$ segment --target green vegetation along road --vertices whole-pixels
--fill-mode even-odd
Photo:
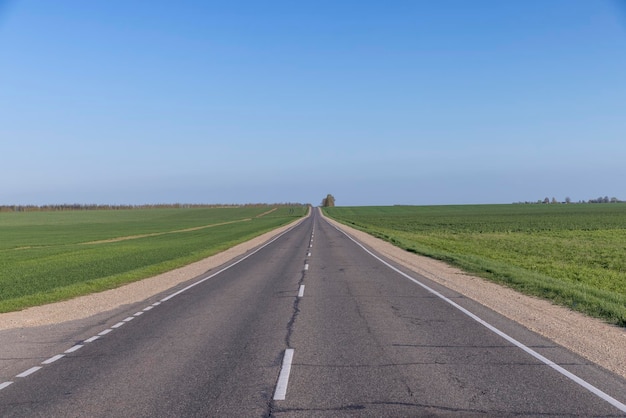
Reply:
[[[626,326],[626,209],[626,204],[531,205],[407,206],[379,207],[335,207],[323,209],[328,216],[390,242],[409,251],[445,261],[470,272],[509,286],[528,294],[536,295],[621,326]]]
[[[6,312],[104,290],[161,273],[207,257],[304,216],[309,207],[303,206],[250,206],[234,208],[196,208],[31,212],[0,213],[0,312]]]

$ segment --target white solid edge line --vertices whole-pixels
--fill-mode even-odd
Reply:
[[[36,372],[42,368],[41,366],[35,366],[17,375],[16,376],[16,377],[23,378],[28,376]]]
[[[72,353],[78,350],[84,346],[82,344],[78,344],[63,352],[67,354]]]
[[[1,390],[9,386],[15,382],[9,381],[5,381],[7,382],[0,383],[0,390]]]
[[[345,235],[356,244],[373,257],[394,271],[398,273],[459,310],[477,322],[545,364],[549,366],[566,377],[617,408],[622,412],[626,412],[626,405],[579,377],[553,362],[497,328],[438,292],[388,263],[376,255],[348,234],[337,227],[331,224],[336,229]]]
[[[66,356],[63,354],[58,354],[42,362],[41,364],[47,365],[52,363]]]
[[[191,284],[184,288],[161,299],[159,303],[164,302],[204,282],[233,267],[243,261],[260,251],[274,242],[301,224],[306,218],[304,218],[295,225],[276,236],[269,241],[252,252],[246,255],[240,259],[233,263],[206,277]]]
[[[294,349],[286,349],[285,352],[282,365],[274,395],[274,400],[285,400],[289,377],[293,358],[294,353]]]
[[[299,290],[298,297],[303,297],[304,293],[305,285],[300,285]]]

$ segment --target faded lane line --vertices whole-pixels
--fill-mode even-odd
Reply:
[[[299,297],[303,297],[304,293],[305,285],[300,285],[298,296]]]
[[[95,341],[96,340],[100,338],[100,336],[98,335],[97,335],[90,337],[91,338],[85,340],[84,342],[86,343],[90,343]]]
[[[35,366],[17,375],[16,376],[16,377],[23,378],[28,376],[36,372],[42,368],[41,366]]]
[[[626,413],[626,405],[576,375],[572,373],[520,342],[456,303],[442,294],[433,289],[395,267],[376,255],[359,242],[344,231],[328,222],[328,224],[343,234],[360,247],[367,253],[397,273],[408,279],[457,309],[474,320],[509,342],[527,353],[533,357],[584,388],[615,407],[621,411]]]
[[[72,353],[82,348],[85,345],[79,344],[77,344],[72,347],[64,352],[65,353],[67,354]]]
[[[4,382],[0,384],[0,390],[1,390],[9,386],[14,383],[11,381],[6,381],[8,382]]]
[[[305,271],[309,269],[309,264],[305,264],[304,267],[304,269]]]
[[[280,373],[274,395],[274,400],[285,400],[288,383],[290,374],[293,357],[294,353],[294,349],[286,349]]]
[[[41,364],[47,365],[59,360],[60,359],[66,356],[63,354],[58,354],[42,362]]]

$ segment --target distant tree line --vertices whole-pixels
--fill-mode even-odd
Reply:
[[[586,201],[580,200],[577,202],[572,202],[571,197],[566,197],[564,201],[559,201],[554,197],[550,198],[546,197],[542,200],[541,199],[535,202],[531,202],[527,201],[517,203],[524,204],[569,204],[576,203],[580,204],[591,203],[622,203],[625,202],[615,197],[609,198],[607,195],[603,197],[599,197],[595,199],[590,199]]]
[[[280,206],[295,207],[308,206],[308,204],[294,203],[273,203],[275,204],[261,203],[233,204],[194,204],[174,203],[170,204],[164,203],[159,204],[127,205],[87,204],[65,204],[43,205],[0,205],[0,212],[27,212],[50,211],[73,211],[96,210],[121,210],[144,209],[181,208],[228,208],[251,207],[273,207]]]

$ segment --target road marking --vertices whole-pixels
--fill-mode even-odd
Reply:
[[[308,270],[309,268],[309,264],[305,264],[304,266],[304,270]]]
[[[93,342],[101,337],[98,335],[96,335],[91,337],[90,338],[85,340],[84,342],[89,343]]]
[[[78,344],[63,352],[67,354],[72,353],[78,350],[84,346],[82,344]]]
[[[154,303],[150,306],[155,307],[161,304],[161,302],[159,301]]]
[[[66,356],[62,354],[58,354],[60,355],[56,355],[42,362],[41,364],[47,365],[52,363]]]
[[[372,252],[345,232],[333,225],[337,230],[345,235],[356,244],[373,257],[394,271],[418,285],[439,298],[446,302],[499,336],[521,349],[533,357],[589,391],[617,408],[622,412],[626,412],[626,404],[622,403],[576,375],[572,373],[515,339],[461,306],[445,296],[395,267],[379,257]]]
[[[1,390],[9,386],[14,383],[11,381],[6,381],[8,382],[4,382],[0,384],[0,390]]]
[[[310,251],[308,254],[307,252],[307,256],[310,257],[311,255]]]
[[[147,307],[142,310],[146,312],[154,308],[153,306],[147,306]]]
[[[303,219],[297,223],[297,224],[281,233],[266,243],[235,262],[208,276],[191,284],[184,288],[161,299],[159,303],[168,301],[170,299],[212,278],[231,268],[252,256],[266,247],[270,245],[284,235],[288,233],[301,224],[305,220]],[[154,303],[153,306],[157,306]]]
[[[274,395],[274,400],[285,400],[286,394],[292,362],[294,353],[294,349],[286,349],[285,352],[282,365]]]
[[[37,367],[33,367],[17,375],[16,376],[16,377],[23,378],[28,376],[36,372],[42,368],[41,366],[35,366]]]
[[[312,248],[313,246],[314,245],[310,244],[309,248]]]
[[[133,315],[136,317],[143,315],[145,312],[141,311],[137,312]]]
[[[303,297],[304,293],[305,285],[300,285],[299,290],[298,297]]]
[[[113,331],[113,329],[107,329],[105,330],[104,330],[97,335],[102,336],[103,336]]]
[[[126,318],[122,321],[125,322],[129,322],[133,320],[134,319],[136,319],[132,316],[130,316]]]
[[[115,329],[120,327],[124,325],[126,323],[124,322],[119,322],[117,323],[111,327],[111,328]]]

